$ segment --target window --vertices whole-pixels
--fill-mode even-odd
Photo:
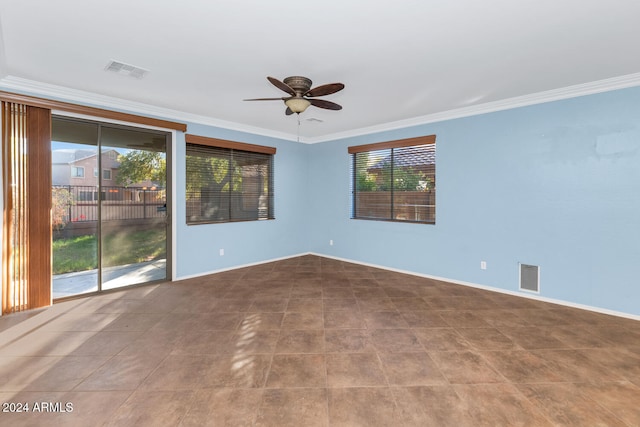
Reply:
[[[110,169],[104,169],[102,175],[103,180],[111,180],[112,178],[112,170]]]
[[[98,168],[94,168],[93,171],[94,177],[98,177]]]
[[[98,200],[96,199],[98,198],[94,196],[98,193],[91,191],[79,191],[78,196],[78,201],[87,201]]]
[[[435,224],[435,192],[436,186],[435,165],[436,161],[435,150],[435,135],[428,136],[359,146],[348,147],[348,151],[351,156],[351,170],[352,218],[357,219],[382,220]]]
[[[246,144],[191,135],[186,135],[186,205],[187,224],[214,223],[269,219],[274,219],[273,164],[275,148]]]
[[[72,166],[71,169],[71,177],[84,178],[84,167],[80,167]]]

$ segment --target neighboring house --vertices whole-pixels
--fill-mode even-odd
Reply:
[[[126,188],[116,182],[120,165],[117,159],[120,154],[117,150],[110,149],[102,152],[101,165],[101,183],[99,174],[96,150],[86,149],[60,149],[52,151],[52,186],[69,186],[75,201],[90,202],[98,200],[97,186],[102,184],[102,200],[138,202],[144,201],[155,202],[161,195],[155,192],[147,194],[142,190],[156,190],[155,184],[150,181],[145,181],[132,184]]]
[[[58,149],[52,151],[52,185],[97,186],[99,181],[96,150],[84,149]],[[120,164],[117,160],[120,154],[118,151],[112,149],[102,152],[101,164],[102,187],[119,186],[123,186],[117,183],[117,177]],[[129,185],[126,187],[133,188],[153,187],[155,184],[148,180]]]
[[[59,149],[52,151],[52,185],[59,185],[92,186],[97,186],[99,182],[99,174],[96,150],[84,149]],[[115,150],[107,150],[102,153],[101,158],[101,164],[102,186],[117,186],[116,181],[119,164],[117,160],[119,153]]]

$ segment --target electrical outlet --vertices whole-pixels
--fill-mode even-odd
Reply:
[[[333,246],[333,240],[330,240],[329,243],[330,246]]]
[[[220,249],[219,251],[219,255],[222,256],[224,256],[224,249]]]
[[[482,270],[486,270],[487,269],[487,265],[486,261],[481,261],[480,263],[480,267]]]

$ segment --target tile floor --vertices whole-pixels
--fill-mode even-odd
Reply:
[[[29,403],[29,413],[0,412],[0,425],[38,425],[255,426],[640,426],[640,322],[604,315],[312,256],[305,256],[179,282],[142,287],[57,304],[50,308],[0,317],[0,398],[5,410],[16,410],[7,403]],[[73,412],[60,411],[70,402]]]

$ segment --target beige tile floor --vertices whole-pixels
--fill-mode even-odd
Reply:
[[[79,425],[203,426],[207,425],[286,426],[640,426],[640,322],[494,293],[312,256],[306,256],[174,283],[141,287],[57,304],[50,308],[0,317],[0,402],[30,404],[30,413],[0,412],[0,425]],[[43,411],[41,402],[72,404],[73,412]],[[32,411],[37,402],[41,412]]]

